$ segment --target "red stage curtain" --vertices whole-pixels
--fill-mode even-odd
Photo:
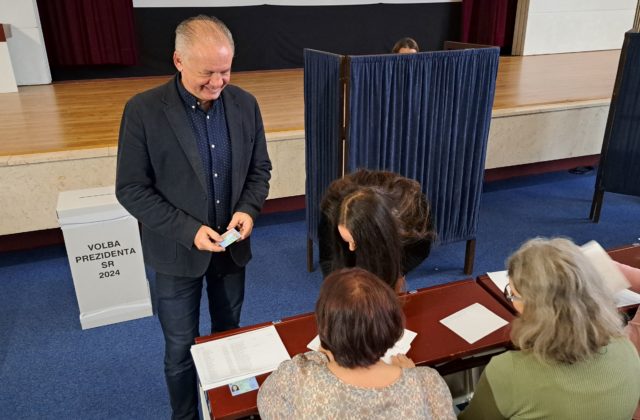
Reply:
[[[512,44],[517,6],[517,0],[462,0],[462,28],[461,41],[471,43],[483,44],[510,48]]]
[[[137,63],[137,53],[133,17],[133,7],[132,0],[37,0],[49,62],[53,66],[70,66],[116,64],[121,65],[133,65]]]

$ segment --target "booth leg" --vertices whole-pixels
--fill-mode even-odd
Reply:
[[[471,239],[466,242],[465,262],[464,267],[464,273],[469,276],[473,270],[475,254],[475,249],[476,239]]]
[[[593,198],[592,203],[590,214],[590,220],[598,224],[604,195],[604,189],[596,187]]]

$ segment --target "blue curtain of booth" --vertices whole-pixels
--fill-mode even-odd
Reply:
[[[340,121],[340,113],[342,109],[340,101],[340,69],[342,56],[313,50],[305,49],[304,54],[305,147],[306,167],[306,217],[309,237],[317,242],[317,229],[319,218],[319,209],[321,200],[328,185],[341,174],[340,154],[341,150]]]
[[[605,191],[640,196],[640,54],[640,33],[627,32],[625,36],[625,45],[620,62],[619,78],[621,77],[618,93],[613,97],[610,112],[613,112],[608,145],[604,158],[601,164],[601,184]]]
[[[348,135],[348,167],[350,171],[362,168],[391,170],[420,182],[431,204],[439,241],[444,243],[475,238],[476,234],[487,141],[491,115],[499,56],[499,48],[431,52],[406,55],[352,56],[350,71],[350,123]]]

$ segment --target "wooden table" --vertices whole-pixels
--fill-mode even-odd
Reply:
[[[616,261],[633,267],[640,268],[640,244],[632,244],[606,250],[607,252],[612,259]],[[496,299],[502,303],[511,313],[516,314],[517,312],[511,303],[505,297],[503,291],[498,289],[494,282],[490,279],[488,275],[484,274],[477,278],[477,282]],[[634,310],[639,306],[637,305],[632,305],[619,308],[621,311],[626,312]]]
[[[636,243],[636,244],[627,245],[610,249],[607,251],[611,258],[616,261],[633,267],[640,268],[640,244]]]
[[[418,333],[412,344],[408,355],[418,365],[426,365],[434,367],[442,373],[448,373],[486,363],[491,355],[504,350],[509,344],[509,325],[503,327],[473,344],[468,343],[439,322],[443,318],[474,303],[480,303],[509,322],[514,318],[510,312],[472,279],[458,281],[410,292],[401,297],[406,318],[406,327]],[[233,397],[227,385],[206,391],[210,416],[216,419],[232,419],[257,413],[257,390]],[[304,314],[279,321],[274,324],[289,354],[293,355],[308,351],[306,346],[317,334],[314,314]],[[271,325],[271,323],[264,323],[196,339],[197,344]],[[257,376],[258,383],[262,384],[268,374]]]

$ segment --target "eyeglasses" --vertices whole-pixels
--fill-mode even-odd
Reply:
[[[521,297],[514,295],[509,283],[507,283],[504,288],[503,293],[506,299],[511,302],[517,301],[521,301],[522,299]]]

